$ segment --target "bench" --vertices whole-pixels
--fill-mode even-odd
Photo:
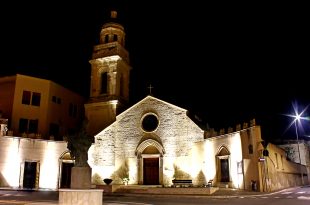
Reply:
[[[212,187],[213,185],[213,180],[212,179],[208,181],[207,187]]]
[[[191,179],[174,179],[172,180],[173,186],[174,187],[178,187],[176,186],[183,187],[191,187],[193,186],[192,181]]]

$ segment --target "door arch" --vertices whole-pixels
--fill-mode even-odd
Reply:
[[[217,174],[217,178],[219,182],[224,182],[226,183],[231,181],[230,172],[230,153],[227,147],[223,145],[222,145],[219,150],[217,156],[216,154]]]
[[[136,154],[138,163],[137,162],[138,168],[138,184],[148,184],[146,185],[154,184],[152,185],[158,184],[162,184],[163,180],[163,159],[164,149],[162,145],[158,142],[152,139],[148,139],[140,143],[136,150]]]
[[[71,158],[70,151],[66,151],[60,156],[59,161],[60,162],[59,165],[60,166],[59,169],[59,188],[70,188],[71,182],[71,169],[74,165],[74,160]]]

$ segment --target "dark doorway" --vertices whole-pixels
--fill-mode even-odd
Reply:
[[[228,159],[220,159],[221,169],[221,182],[229,182],[229,164]]]
[[[144,158],[143,161],[143,184],[148,185],[158,185],[159,183],[159,158]]]
[[[34,189],[36,184],[37,168],[37,162],[25,162],[24,170],[23,183],[23,188],[30,189]]]
[[[71,180],[71,168],[73,167],[74,163],[62,163],[62,167],[61,178],[60,188],[70,188]]]

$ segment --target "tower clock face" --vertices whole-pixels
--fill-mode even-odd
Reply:
[[[150,114],[146,114],[143,118],[142,121],[142,129],[147,132],[151,132],[156,130],[159,124],[159,122],[157,116],[152,113],[148,113]]]

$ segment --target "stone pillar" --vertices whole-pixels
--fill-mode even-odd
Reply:
[[[142,171],[143,170],[142,163],[142,155],[141,157],[140,152],[137,157],[137,162],[138,178],[138,184],[141,185],[143,184],[143,180]]]
[[[164,185],[163,174],[163,156],[160,156],[159,159],[159,183],[162,185]]]
[[[71,174],[71,188],[74,189],[90,189],[91,187],[91,168],[89,167],[72,167]]]
[[[109,95],[116,95],[116,85],[117,81],[116,80],[116,76],[117,72],[113,71],[114,72],[109,73],[109,87],[110,85],[109,92],[110,90]]]

